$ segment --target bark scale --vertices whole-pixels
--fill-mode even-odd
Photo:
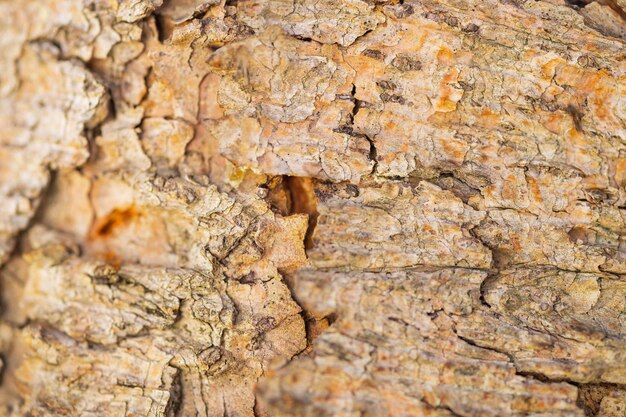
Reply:
[[[0,280],[2,287],[0,415],[8,416],[593,416],[626,416],[626,246],[626,2],[622,0],[573,1],[557,0],[0,0]]]

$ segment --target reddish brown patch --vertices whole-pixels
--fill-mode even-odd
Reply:
[[[126,226],[136,219],[141,215],[133,206],[125,209],[115,209],[105,216],[96,220],[89,235],[93,239],[105,239],[110,237],[117,233],[118,230]]]
[[[116,254],[113,252],[109,250],[102,253],[98,253],[97,256],[107,263],[109,265],[116,269],[120,269],[122,261],[120,257]]]
[[[518,236],[512,236],[511,241],[513,248],[516,252],[518,252],[522,249],[521,248],[520,240]]]
[[[313,235],[319,214],[317,210],[317,198],[315,194],[315,183],[311,178],[303,177],[286,177],[286,184],[290,194],[291,202],[290,213],[308,214],[308,226],[305,238],[305,248],[310,250],[313,246]],[[353,196],[358,195],[358,187],[349,190]]]
[[[578,244],[587,244],[589,239],[588,238],[587,229],[583,227],[579,226],[574,226],[568,233],[569,239],[571,243]]]

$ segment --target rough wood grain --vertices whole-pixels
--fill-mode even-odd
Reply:
[[[2,287],[0,416],[174,417],[320,416],[626,416],[626,2],[621,0],[0,0],[0,282]]]

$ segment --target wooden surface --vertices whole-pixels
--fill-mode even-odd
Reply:
[[[171,417],[273,416],[342,417],[467,416],[626,416],[626,2],[622,0],[0,0],[0,282],[2,290],[0,416]]]

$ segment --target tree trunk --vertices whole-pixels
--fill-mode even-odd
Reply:
[[[322,416],[626,416],[626,1],[613,0],[0,0],[0,279],[2,290],[0,416],[173,417]]]

